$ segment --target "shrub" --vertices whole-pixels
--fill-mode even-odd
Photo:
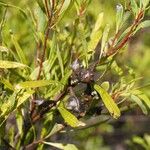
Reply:
[[[115,24],[107,24],[103,12],[100,12],[95,22],[95,19],[89,8],[92,8],[94,2],[90,0],[66,0],[58,1],[52,0],[50,1],[46,0],[42,1],[38,0],[34,2],[20,2],[20,8],[14,3],[13,5],[6,2],[0,2],[2,15],[0,27],[1,40],[0,53],[0,75],[1,77],[0,82],[1,86],[0,97],[0,121],[1,119],[0,129],[1,143],[2,147],[17,149],[43,149],[44,145],[49,145],[61,149],[78,149],[75,145],[67,143],[57,143],[54,141],[49,142],[52,136],[56,135],[60,132],[65,132],[78,129],[82,129],[105,122],[113,118],[118,119],[122,113],[138,105],[144,114],[148,114],[150,107],[150,101],[146,95],[140,90],[141,87],[136,86],[136,81],[139,79],[131,68],[121,62],[123,52],[127,49],[126,44],[141,28],[150,27],[150,21],[144,18],[146,13],[149,8],[149,0],[141,0],[138,2],[131,0],[122,4],[117,4],[116,9]],[[29,7],[24,10],[23,5]],[[33,7],[29,6],[32,3]]]

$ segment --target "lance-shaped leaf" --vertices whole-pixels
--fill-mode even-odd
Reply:
[[[123,19],[123,6],[120,4],[119,3],[116,7],[117,11],[116,16],[116,34],[118,31],[121,27]]]
[[[38,80],[34,81],[28,81],[22,82],[16,85],[15,88],[18,89],[33,88],[41,87],[46,86],[52,84],[58,84],[58,82],[57,81],[49,80]]]
[[[137,4],[135,0],[130,0],[130,5],[133,12],[136,17],[137,12],[138,14],[138,9],[139,9]]]
[[[135,91],[131,91],[133,92],[131,93],[135,95],[139,98],[146,104],[149,109],[150,109],[150,100],[143,92],[138,90],[133,90]]]
[[[12,34],[11,33],[11,38],[13,45],[14,43],[15,48],[20,60],[23,64],[27,64],[27,60],[25,54],[19,44],[17,40],[16,41],[16,37]]]
[[[46,13],[43,0],[36,0],[39,6],[44,13]]]
[[[104,30],[101,43],[101,51],[100,58],[103,53],[108,39],[109,29],[110,31],[110,26],[111,25],[107,24]]]
[[[18,99],[17,106],[17,108],[27,100],[34,92],[34,90],[28,90],[22,94]]]
[[[88,44],[88,52],[93,52],[101,38],[102,34],[101,26],[103,22],[103,13],[100,13],[98,17],[94,27],[91,34],[90,38],[90,42]]]
[[[141,22],[136,29],[136,31],[134,32],[136,32],[141,29],[150,27],[150,20],[146,20],[142,22]]]
[[[2,78],[1,80],[0,78],[0,82],[4,84],[5,86],[5,88],[7,88],[13,91],[14,89],[13,85],[9,82],[9,80]]]
[[[62,58],[60,50],[57,44],[57,54],[58,62],[61,70],[62,78],[64,75],[64,67]]]
[[[142,112],[146,115],[148,114],[147,110],[144,104],[143,102],[142,104],[142,102],[137,96],[133,95],[131,95],[131,99],[136,103],[137,103],[140,108],[141,108]]]
[[[0,68],[6,69],[13,68],[20,68],[27,67],[27,66],[21,63],[10,61],[6,61],[0,60]]]
[[[142,4],[144,8],[146,8],[150,2],[150,0],[140,0],[140,1]]]
[[[101,87],[99,85],[95,84],[94,87],[94,88],[100,95],[104,104],[110,113],[115,119],[119,118],[121,114],[120,111],[120,110],[117,105],[112,98],[107,92],[108,91],[106,91]]]
[[[84,126],[85,124],[77,119],[74,115],[64,108],[62,107],[58,107],[58,109],[59,111],[66,123],[72,127]]]
[[[46,141],[42,142],[43,143],[47,145],[49,145],[57,148],[63,150],[78,150],[78,149],[75,145],[71,144],[55,143],[49,142],[44,142]]]

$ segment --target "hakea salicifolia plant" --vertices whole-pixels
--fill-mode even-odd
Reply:
[[[131,2],[126,6],[126,12],[124,15],[124,10],[122,5],[118,4],[116,7],[117,11],[116,18],[116,29],[115,34],[112,38],[108,39],[108,34],[110,29],[110,25],[106,25],[102,36],[101,43],[101,49],[98,61],[94,59],[90,66],[86,67],[84,60],[75,59],[71,64],[72,74],[69,79],[68,85],[64,90],[57,98],[57,100],[53,101],[50,106],[46,104],[48,107],[45,108],[45,104],[50,102],[42,102],[44,103],[39,105],[42,109],[43,105],[45,110],[41,109],[41,116],[51,108],[51,107],[55,106],[58,101],[68,92],[70,96],[65,106],[69,110],[70,110],[80,118],[84,116],[88,112],[94,109],[93,105],[93,101],[95,100],[94,105],[99,110],[98,115],[102,109],[102,105],[98,104],[97,100],[102,99],[104,104],[114,118],[118,118],[120,115],[120,111],[118,107],[112,98],[118,99],[124,91],[120,92],[119,90],[112,93],[112,97],[101,87],[95,82],[100,80],[93,77],[99,72],[95,70],[99,66],[104,64],[108,62],[113,62],[114,58],[127,43],[134,34],[140,29],[148,26],[149,21],[142,21],[145,13],[148,8],[149,1],[141,1],[137,4],[134,0],[129,1]],[[134,17],[132,24],[127,28],[124,27],[124,23],[129,16],[129,12],[133,12],[132,13]],[[99,29],[98,24],[102,19],[102,12],[99,16],[98,21],[95,28]],[[85,88],[82,92],[77,90],[80,86]],[[91,49],[89,49],[89,55],[88,57],[91,62]],[[95,42],[93,48],[100,42],[98,40],[96,44]],[[79,16],[84,13],[79,13],[80,9],[79,8],[78,13]],[[98,113],[96,108],[93,114]],[[105,75],[105,71],[100,77],[100,78]]]
[[[149,101],[146,97],[141,94],[139,90],[134,90],[134,93],[131,93],[133,86],[126,85],[122,87],[116,84],[116,87],[112,85],[112,89],[110,90],[108,82],[104,84],[102,78],[111,66],[115,64],[116,57],[124,47],[133,35],[140,29],[149,26],[149,21],[143,21],[144,16],[146,11],[149,7],[149,0],[140,0],[138,3],[134,0],[130,0],[130,3],[126,7],[125,12],[122,5],[118,4],[116,8],[117,9],[116,22],[116,28],[114,36],[108,39],[110,28],[107,24],[102,35],[101,30],[101,25],[103,21],[103,13],[100,13],[90,36],[89,42],[87,47],[87,51],[84,50],[74,54],[75,58],[68,58],[68,73],[64,78],[67,82],[67,84],[61,85],[55,88],[53,97],[48,95],[47,97],[52,100],[48,100],[37,98],[39,93],[39,86],[35,84],[41,84],[41,86],[50,85],[46,81],[40,80],[43,74],[44,67],[44,62],[48,43],[49,35],[53,27],[57,26],[57,20],[59,18],[61,10],[65,1],[62,1],[62,5],[60,5],[59,10],[56,10],[55,5],[55,0],[52,0],[52,4],[49,12],[49,4],[47,0],[45,0],[45,9],[44,10],[47,16],[48,20],[45,32],[45,36],[43,40],[43,50],[39,56],[38,54],[38,61],[40,57],[39,63],[37,63],[38,67],[35,82],[32,81],[33,87],[32,85],[28,86],[30,81],[16,86],[17,89],[22,89],[22,85],[25,88],[33,88],[34,90],[29,91],[22,94],[24,99],[31,97],[30,109],[27,113],[23,120],[24,124],[23,134],[19,143],[21,145],[25,146],[25,149],[33,148],[37,144],[41,143],[52,135],[57,133],[69,126],[74,127],[84,126],[89,125],[78,120],[81,118],[95,116],[102,114],[102,112],[107,115],[107,109],[110,115],[102,121],[106,121],[112,116],[116,119],[120,117],[122,110],[126,110],[126,108],[122,109],[121,107],[119,110],[118,104],[121,104],[127,96],[131,96],[137,104],[142,105],[139,102],[139,98],[143,99],[143,100],[147,105],[150,109]],[[57,119],[55,115],[52,116],[56,119],[55,121],[61,124],[60,128],[56,127],[55,132],[47,135],[46,137],[36,141],[30,142],[32,143],[26,146],[25,141],[29,132],[31,131],[31,127],[50,112],[57,113]],[[76,0],[75,3],[79,21],[85,14],[87,5],[90,1],[82,3],[80,0]],[[133,15],[133,23],[128,27],[123,26],[129,15],[130,11]],[[99,72],[98,68],[106,64],[106,68],[103,73]],[[97,45],[101,42],[100,49],[96,50]],[[7,111],[1,110],[3,115],[7,114]],[[13,62],[13,67],[18,64]],[[59,118],[60,114],[62,116],[63,120]],[[93,58],[95,53],[98,57]],[[40,1],[38,1],[39,5],[42,6]],[[12,97],[12,98],[16,96],[16,92]],[[60,62],[63,61],[59,58]],[[61,66],[63,69],[62,63],[61,62]],[[71,46],[75,46],[73,43]],[[27,97],[23,94],[27,94]],[[137,98],[136,94],[139,94]],[[122,100],[120,102],[120,96]],[[22,104],[18,104],[18,108],[19,106]],[[143,104],[142,107],[143,110]]]

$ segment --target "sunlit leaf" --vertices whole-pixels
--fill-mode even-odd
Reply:
[[[95,84],[94,87],[94,88],[100,95],[104,104],[110,113],[115,119],[119,118],[121,114],[119,109],[117,105],[112,98],[107,92],[108,91],[106,91],[101,87],[99,85]]]
[[[75,145],[71,144],[67,144],[57,143],[47,142],[43,141],[45,142],[41,142],[47,145],[50,145],[59,149],[64,150],[78,150],[78,149]]]
[[[0,60],[0,68],[6,69],[13,68],[22,68],[27,67],[27,66],[21,63],[10,61],[8,61]]]
[[[19,97],[17,101],[17,103],[16,108],[17,108],[27,100],[35,91],[31,90],[28,90],[25,92],[20,96]]]
[[[52,84],[57,84],[58,82],[51,80],[37,80],[35,81],[28,81],[22,82],[16,85],[15,88],[18,89],[31,88],[41,87],[46,86]]]
[[[136,16],[136,15],[138,12],[138,6],[135,0],[130,0],[131,4],[131,8],[135,16]]]
[[[25,54],[21,48],[17,40],[16,41],[16,37],[12,34],[11,33],[11,38],[13,45],[14,43],[15,48],[20,60],[23,64],[27,64],[27,60]]]
[[[1,112],[0,117],[7,115],[13,108],[16,102],[16,98],[17,94],[18,93],[14,92],[5,103],[2,104],[0,108]]]
[[[0,82],[4,84],[6,88],[7,88],[13,91],[14,89],[13,85],[7,80],[3,78],[1,80],[0,78]]]
[[[76,117],[67,110],[66,109],[62,107],[58,107],[58,109],[59,111],[66,123],[72,127],[84,126],[85,124],[84,123],[79,121]]]
[[[110,31],[110,25],[108,23],[105,27],[102,38],[101,45],[101,54],[100,57],[103,53],[108,39],[109,29]]]
[[[121,27],[123,19],[123,10],[124,12],[123,7],[121,4],[118,4],[116,7],[117,11],[116,16],[116,34]]]
[[[100,13],[95,24],[95,26],[92,31],[90,38],[90,42],[88,44],[88,52],[93,52],[94,48],[95,49],[101,38],[102,34],[101,26],[103,22],[103,13]]]
[[[108,91],[110,86],[108,81],[106,81],[102,83],[101,86],[101,87],[107,91]]]
[[[146,5],[147,7],[150,2],[150,0],[139,0],[141,1],[144,8],[146,8]]]

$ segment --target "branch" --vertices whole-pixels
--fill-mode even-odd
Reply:
[[[108,57],[116,53],[117,53],[117,51],[123,47],[128,41],[131,37],[133,32],[134,32],[136,28],[139,24],[142,18],[143,18],[144,13],[143,9],[142,11],[140,11],[137,17],[134,21],[133,25],[131,26],[130,30],[124,38],[120,43],[118,46],[114,47],[113,48],[114,42],[116,39],[118,35],[118,32],[116,35],[111,46],[110,45],[110,49],[107,51],[106,56]]]
[[[40,66],[38,75],[37,78],[38,81],[40,79],[41,71],[42,73],[43,64],[46,52],[47,44],[47,42],[51,28],[51,24],[53,16],[54,5],[55,1],[53,0],[51,10],[51,14],[49,13],[48,2],[49,1],[45,0],[45,2],[46,10],[48,14],[48,24],[46,29],[44,43],[43,48],[43,52],[41,58],[39,68]]]

